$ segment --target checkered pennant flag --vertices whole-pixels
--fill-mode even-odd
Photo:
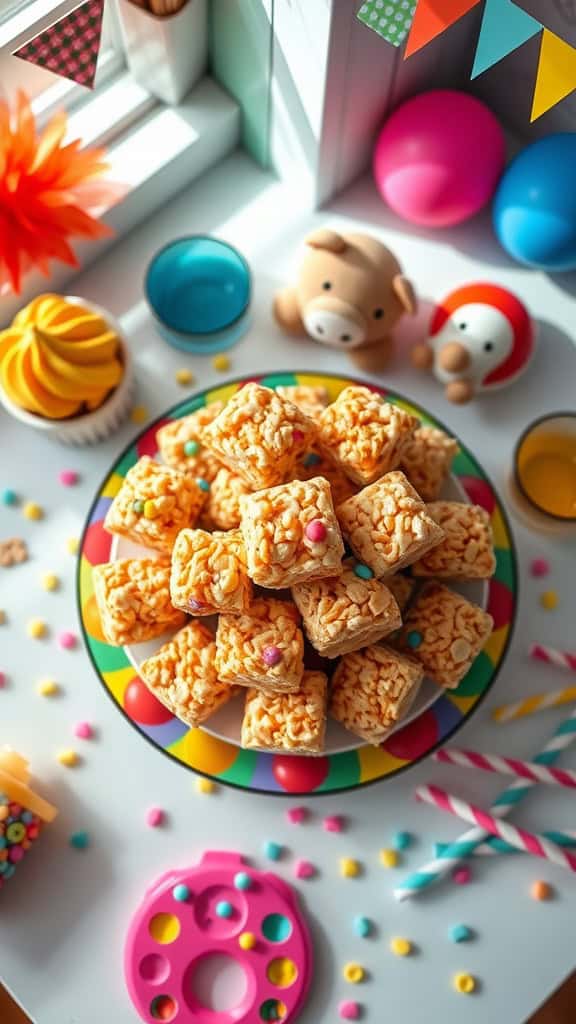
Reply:
[[[59,21],[44,30],[31,40],[12,54],[17,57],[68,79],[89,89],[93,89],[99,51],[104,7],[105,0],[88,0]]]

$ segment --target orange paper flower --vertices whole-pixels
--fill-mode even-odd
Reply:
[[[81,139],[64,144],[68,118],[64,112],[55,115],[42,133],[38,133],[28,97],[19,92],[13,112],[6,102],[0,100],[0,294],[9,290],[19,294],[23,276],[34,267],[47,277],[50,273],[49,261],[58,260],[74,267],[80,265],[69,242],[74,238],[97,239],[114,234],[110,228],[96,219],[99,213],[118,199],[121,192],[118,185],[100,180],[109,167],[104,161],[105,151],[99,148],[81,149]]]

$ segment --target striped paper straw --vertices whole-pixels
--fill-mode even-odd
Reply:
[[[540,834],[532,833],[513,825],[509,822],[500,820],[484,810],[457,797],[434,785],[422,785],[416,789],[416,798],[458,817],[502,839],[521,850],[547,860],[572,872],[576,872],[576,855],[557,846]]]
[[[450,872],[462,859],[471,855],[474,851],[487,837],[486,830],[476,827],[461,835],[458,840],[449,844],[444,853],[404,879],[394,891],[395,898],[402,901],[421,892]],[[554,763],[560,755],[576,738],[576,710],[560,724],[541,752],[532,759],[537,763],[550,765]],[[516,780],[503,790],[491,807],[491,813],[498,818],[506,816],[530,791],[535,783],[528,780]]]
[[[454,748],[446,748],[436,752],[433,756],[435,760],[443,763],[479,769],[483,771],[496,773],[531,780],[537,783],[552,784],[570,788],[576,788],[576,771],[564,770],[538,764],[533,762],[510,758],[496,754],[486,754],[473,751]]]
[[[493,836],[489,836],[486,841],[480,844],[474,851],[473,856],[492,856],[500,854],[519,853],[519,850],[500,838]],[[576,830],[567,830],[563,832],[552,830],[547,830],[541,835],[560,846],[570,848],[576,847]],[[441,857],[447,849],[449,845],[448,843],[434,843],[434,856]]]
[[[513,704],[501,706],[493,710],[492,715],[493,719],[500,723],[530,715],[549,708],[559,706],[576,701],[576,686],[531,696]]]
[[[570,671],[576,671],[576,652],[563,652],[551,647],[537,644],[532,644],[529,649],[529,653],[532,658]]]

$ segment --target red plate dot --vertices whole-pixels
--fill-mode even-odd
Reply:
[[[488,612],[493,616],[495,630],[510,623],[513,613],[513,597],[509,588],[497,579],[491,579],[489,586]]]
[[[89,563],[94,566],[108,561],[112,541],[112,537],[104,530],[102,521],[98,521],[91,524],[86,531],[82,549],[82,553]]]
[[[496,502],[494,492],[488,483],[484,480],[476,477],[468,476],[459,476],[459,482],[464,489],[471,502],[482,507],[491,515],[495,507]]]
[[[139,678],[135,677],[126,689],[123,703],[124,709],[132,720],[138,723],[146,725],[159,725],[168,722],[173,716],[156,698]]]
[[[438,732],[436,718],[432,710],[428,710],[404,728],[391,736],[384,744],[384,748],[395,757],[407,761],[412,761],[427,753],[438,740]]]
[[[156,439],[157,432],[165,425],[173,421],[166,417],[156,422],[143,433],[137,440],[137,453],[139,458],[145,455],[154,457],[158,450],[158,445]]]
[[[273,763],[273,773],[276,780],[285,791],[295,793],[311,792],[319,787],[327,777],[329,770],[329,759],[325,757],[321,758],[304,758],[285,755],[287,756],[275,756]]]

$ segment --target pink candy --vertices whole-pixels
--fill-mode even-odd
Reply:
[[[289,822],[296,824],[301,824],[308,818],[308,811],[306,807],[298,806],[297,807],[289,808],[286,813],[286,816]]]
[[[77,644],[77,638],[75,634],[70,631],[62,631],[58,634],[57,641],[61,648],[67,650],[74,649]]]
[[[87,740],[92,738],[94,734],[92,726],[87,722],[83,721],[76,724],[74,728],[74,735],[79,738]]]
[[[282,653],[280,649],[273,645],[264,647],[262,654],[262,659],[265,665],[269,667],[272,667],[278,664],[282,659]]]
[[[455,869],[452,873],[452,878],[456,885],[465,885],[470,882],[472,875],[470,868],[466,866],[462,866]]]
[[[64,486],[73,486],[77,483],[79,479],[79,475],[76,471],[72,470],[61,470],[58,475],[59,482]]]
[[[546,559],[540,558],[532,559],[530,566],[530,572],[532,576],[537,578],[547,576],[550,571],[550,564]]]
[[[4,672],[0,671],[0,689],[4,687],[6,683],[6,676]]]
[[[313,520],[305,527],[305,534],[308,540],[315,542],[321,542],[326,539],[327,532],[326,527],[321,520]]]
[[[328,816],[323,819],[323,827],[326,832],[342,832],[345,827],[345,823],[343,817],[339,815],[334,815],[332,816]]]
[[[312,877],[316,874],[316,869],[312,863],[304,859],[300,859],[295,862],[294,871],[295,877],[299,879],[308,879]]]
[[[302,431],[298,429],[294,429],[292,435],[294,443],[298,443],[304,440],[305,435]]]
[[[149,827],[156,828],[163,824],[165,818],[165,814],[163,810],[156,807],[151,807],[146,814],[146,821]]]
[[[361,1012],[360,1004],[354,1001],[349,1001],[348,1000],[340,1002],[338,1009],[339,1017],[345,1020],[356,1020],[360,1018]]]

